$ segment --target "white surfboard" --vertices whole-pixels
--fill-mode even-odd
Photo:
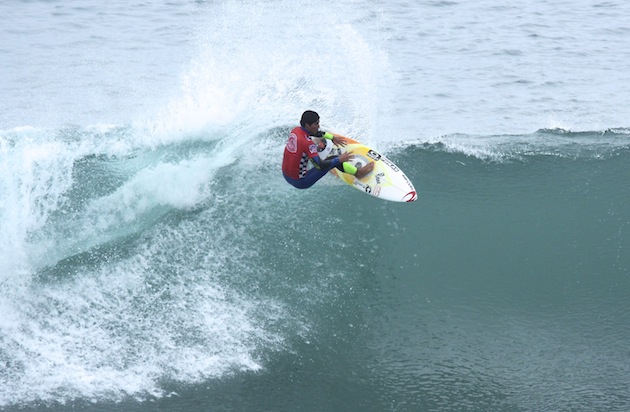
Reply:
[[[372,196],[382,199],[397,202],[414,202],[417,198],[417,193],[412,183],[402,170],[386,157],[378,152],[350,138],[346,138],[348,143],[345,147],[334,146],[330,140],[323,139],[327,146],[320,151],[320,157],[325,158],[332,155],[339,155],[345,152],[350,152],[355,157],[349,162],[355,165],[357,169],[370,162],[374,162],[374,168],[372,172],[360,179],[352,175],[341,172],[334,167],[331,172],[340,179],[354,188]]]

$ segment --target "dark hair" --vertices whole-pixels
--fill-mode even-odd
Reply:
[[[310,110],[306,110],[302,115],[300,122],[300,123],[303,128],[306,124],[310,125],[317,122],[318,121],[320,117],[319,116],[316,112]]]

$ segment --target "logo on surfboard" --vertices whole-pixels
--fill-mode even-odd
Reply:
[[[367,153],[367,156],[376,161],[380,160],[382,156],[374,150],[370,149]]]

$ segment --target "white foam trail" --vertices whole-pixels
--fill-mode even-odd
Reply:
[[[283,309],[272,301],[252,301],[235,290],[221,285],[220,265],[229,255],[239,253],[238,249],[219,249],[212,240],[200,246],[215,251],[207,259],[216,265],[217,272],[209,270],[212,265],[199,270],[172,265],[192,250],[181,243],[182,228],[155,227],[152,244],[141,247],[131,258],[104,264],[98,270],[42,287],[33,287],[21,297],[21,303],[10,308],[9,314],[16,321],[1,323],[2,356],[11,361],[4,373],[4,384],[0,389],[0,405],[12,404],[18,398],[20,402],[43,401],[63,401],[76,396],[96,401],[100,399],[119,400],[131,396],[141,399],[164,395],[161,383],[166,379],[193,383],[222,375],[231,370],[257,370],[261,366],[253,354],[259,345],[274,346],[281,344],[281,338],[256,322],[257,314],[267,311],[281,317]]]
[[[19,179],[17,173],[2,181],[26,207],[24,211],[5,203],[3,213],[12,213],[14,237],[21,241],[22,256],[13,256],[7,246],[3,258],[13,258],[15,264],[2,273],[5,292],[0,297],[0,308],[4,315],[0,323],[0,359],[6,366],[1,376],[0,406],[33,402],[63,402],[78,397],[90,400],[120,400],[129,396],[141,399],[164,395],[163,380],[193,383],[220,376],[234,370],[257,370],[262,366],[255,356],[262,348],[274,348],[282,344],[283,337],[255,319],[284,319],[283,306],[265,297],[254,299],[221,281],[248,263],[242,255],[250,252],[240,248],[240,229],[214,222],[211,203],[200,221],[193,219],[174,226],[160,224],[160,218],[167,210],[188,210],[213,197],[219,205],[223,196],[213,192],[216,174],[239,159],[244,140],[237,132],[230,139],[212,146],[212,151],[193,155],[179,154],[177,145],[168,149],[169,157],[185,159],[166,161],[155,155],[134,157],[123,156],[120,161],[95,160],[99,167],[112,166],[128,178],[108,194],[83,199],[70,209],[64,209],[65,196],[74,183],[73,164],[86,152],[91,155],[97,147],[87,133],[79,146],[51,137],[44,144],[29,142],[19,157],[8,139],[3,140],[6,157],[15,162],[25,160],[23,172],[30,164],[35,171],[44,164],[46,169]],[[95,254],[88,257],[97,261],[85,265],[77,254],[134,232],[143,233],[143,239],[125,258]],[[123,144],[110,150],[127,155],[133,147],[123,140],[134,131],[123,130],[116,140]],[[73,261],[54,267],[59,260],[74,256]],[[98,177],[99,170],[88,169],[85,173],[94,173],[89,179]],[[32,280],[32,275],[45,266],[50,267]],[[226,273],[225,262],[232,262],[230,272]],[[246,165],[252,158],[244,156]],[[202,259],[197,265],[191,259]]]

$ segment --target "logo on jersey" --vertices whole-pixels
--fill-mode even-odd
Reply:
[[[292,153],[296,153],[298,145],[297,144],[297,136],[295,133],[291,133],[288,139],[286,147],[289,152]]]
[[[316,144],[311,144],[310,146],[309,144],[309,149],[310,153],[318,153],[317,146]]]

